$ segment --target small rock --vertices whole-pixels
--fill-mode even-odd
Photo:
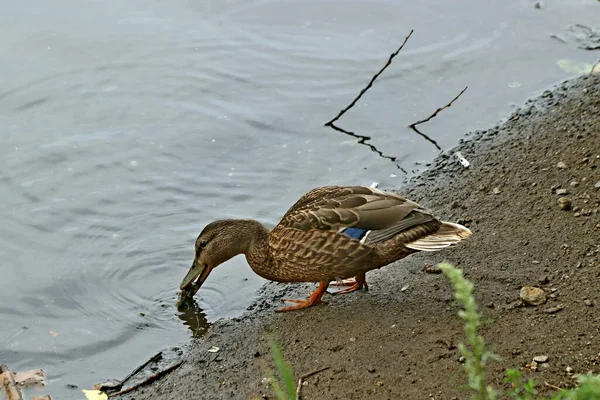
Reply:
[[[565,197],[562,197],[557,200],[557,204],[558,203],[560,209],[563,210],[567,211],[571,209],[572,203],[570,199]]]
[[[560,161],[557,165],[557,167],[561,169],[565,169],[568,168],[566,164],[567,163],[565,163],[561,161],[561,163]]]
[[[593,186],[597,189],[600,189],[600,181],[599,181]]]
[[[460,363],[464,363],[465,359],[464,355],[463,357],[462,355],[461,358],[460,356],[458,360]]]
[[[538,355],[540,356],[535,356],[533,359],[533,361],[542,364],[540,363],[545,363],[547,362],[549,357],[546,355]]]
[[[574,370],[572,367],[568,366],[567,368],[566,366],[566,372],[569,374],[573,374]]]
[[[542,277],[538,280],[540,284],[548,284],[549,282],[549,277],[546,275]]]
[[[492,194],[496,195],[501,193],[501,189],[499,187],[495,187],[492,191]]]
[[[536,287],[530,286],[524,286],[520,291],[520,299],[525,303],[533,306],[537,306],[542,304],[546,302],[546,296],[545,292],[541,289]]]
[[[586,299],[583,301],[585,305],[590,306],[590,307],[593,306],[593,302],[591,300],[587,299]]]
[[[573,182],[570,182],[570,186],[573,187],[574,187],[578,186],[579,182],[575,181],[571,181]]]
[[[563,188],[559,189],[557,189],[556,192],[557,195],[566,195],[568,194],[568,190]]]

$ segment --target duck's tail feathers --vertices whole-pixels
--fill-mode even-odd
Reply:
[[[469,229],[461,225],[449,222],[442,221],[440,228],[434,233],[407,244],[405,246],[412,249],[422,251],[436,251],[454,245],[470,236],[472,233]]]

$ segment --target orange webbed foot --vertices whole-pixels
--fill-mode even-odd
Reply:
[[[345,294],[353,292],[359,290],[364,287],[365,291],[368,291],[368,285],[366,281],[366,273],[361,273],[363,274],[356,275],[355,278],[347,279],[344,280],[340,283],[334,283],[333,286],[350,286],[346,289],[342,290],[330,294],[336,295],[341,294]]]
[[[287,302],[296,303],[296,305],[276,310],[276,312],[281,312],[290,311],[308,308],[314,306],[318,304],[328,304],[321,299],[321,298],[326,291],[329,284],[330,283],[326,281],[322,281],[317,289],[311,295],[308,299],[286,299],[282,301]]]
[[[296,305],[283,308],[276,310],[276,312],[282,312],[298,310],[308,308],[314,306],[318,304],[326,304],[328,303],[324,301],[319,299],[318,301],[314,301],[314,302],[309,299],[285,299],[282,301],[286,302],[297,303]]]

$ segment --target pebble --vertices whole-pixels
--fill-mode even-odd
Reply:
[[[536,287],[528,286],[524,286],[520,291],[520,299],[525,303],[533,306],[537,306],[542,304],[546,302],[546,296],[545,291],[541,289]]]
[[[572,367],[568,366],[567,368],[566,366],[566,372],[569,374],[573,374],[574,370]]]
[[[576,181],[572,181],[571,183],[570,181],[570,185],[571,187],[575,187],[580,183]]]
[[[583,301],[585,305],[590,306],[590,307],[593,306],[593,302],[591,300],[587,299],[586,299]]]
[[[539,363],[545,363],[547,362],[549,357],[546,355],[538,355],[540,356],[535,356],[533,359],[534,362]]]
[[[561,161],[561,163],[560,161],[557,165],[557,167],[561,169],[565,169],[568,168],[566,164],[567,163],[565,163]]]
[[[600,189],[600,181],[599,181],[593,186],[597,189]]]
[[[492,191],[492,194],[496,195],[501,193],[501,189],[499,187],[495,187]]]
[[[570,199],[565,197],[562,197],[557,200],[557,204],[558,203],[560,209],[563,210],[567,211],[571,209],[572,203]]]
[[[557,195],[564,195],[568,194],[568,190],[564,188],[560,188],[562,189],[557,189],[556,192]]]

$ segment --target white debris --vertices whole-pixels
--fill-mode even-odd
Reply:
[[[463,167],[467,168],[470,166],[470,162],[464,157],[460,151],[459,151],[455,153],[455,155],[463,166]]]

